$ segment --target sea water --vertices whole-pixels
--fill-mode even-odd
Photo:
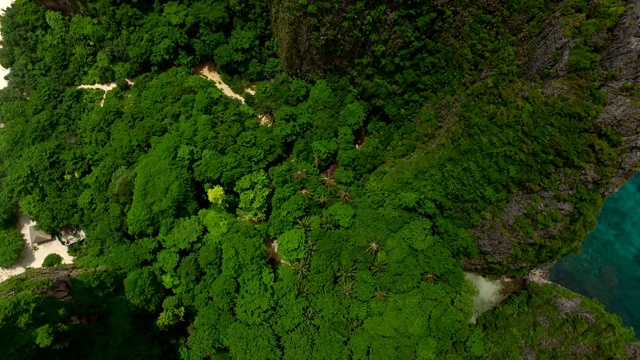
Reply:
[[[582,253],[568,255],[555,264],[550,271],[550,280],[583,295],[596,299],[603,303],[607,311],[618,314],[622,318],[624,325],[634,327],[636,336],[640,335],[640,173],[607,199],[598,218],[598,226],[584,239]]]

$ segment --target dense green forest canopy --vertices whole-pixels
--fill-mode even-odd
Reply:
[[[524,343],[534,317],[554,290],[534,287],[517,295],[506,306],[470,325],[475,290],[463,273],[463,264],[497,274],[522,275],[535,265],[559,258],[574,249],[593,226],[602,202],[602,185],[583,186],[578,177],[587,167],[603,179],[611,178],[620,157],[620,134],[595,122],[608,98],[602,84],[612,75],[601,71],[599,53],[625,7],[622,0],[566,1],[559,11],[556,3],[539,0],[509,1],[497,6],[480,1],[429,2],[201,0],[143,2],[119,0],[76,1],[72,16],[50,10],[31,0],[17,0],[1,19],[3,42],[0,65],[11,69],[8,86],[0,94],[0,218],[8,238],[18,210],[37,220],[40,228],[54,234],[67,227],[85,229],[87,240],[70,246],[77,267],[109,269],[83,273],[70,279],[73,303],[49,298],[25,277],[7,284],[19,287],[0,295],[0,330],[11,358],[53,358],[308,359],[449,359],[518,357],[530,350],[553,357],[571,353],[575,348],[547,349],[531,341],[555,339],[561,331],[584,334],[584,351],[597,358],[623,357],[633,332],[586,298],[564,317],[548,315],[546,327]],[[543,74],[533,79],[522,74],[536,36],[548,17],[560,11],[565,35],[574,43],[560,91],[547,91]],[[499,217],[511,199],[529,193],[533,203],[515,218],[514,246],[498,257],[480,245],[478,228]],[[224,95],[215,83],[195,74],[195,65],[212,60],[229,86],[244,96],[244,102]],[[103,90],[78,89],[79,84],[118,82],[101,106]],[[542,193],[571,205],[571,211],[548,207]],[[561,229],[544,238],[536,231],[549,228]],[[71,323],[69,318],[82,315],[90,321]],[[274,121],[269,125],[258,120],[263,115]]]

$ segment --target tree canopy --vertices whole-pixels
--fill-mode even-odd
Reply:
[[[6,358],[171,359],[451,359],[516,358],[532,351],[542,356],[569,356],[570,348],[545,349],[540,343],[548,335],[560,342],[560,332],[581,334],[584,345],[602,358],[622,357],[634,334],[590,300],[569,316],[553,316],[553,288],[524,288],[499,308],[470,324],[476,290],[463,274],[466,268],[499,275],[521,276],[537,264],[553,261],[575,249],[592,226],[626,150],[616,128],[597,122],[607,100],[606,81],[616,75],[602,70],[602,50],[626,6],[622,0],[550,2],[534,0],[504,2],[299,1],[76,1],[77,10],[65,15],[27,0],[17,0],[0,19],[3,42],[0,65],[10,69],[8,87],[0,91],[0,266],[17,262],[23,244],[10,218],[19,210],[34,218],[42,229],[55,234],[66,228],[83,228],[87,240],[69,246],[76,266],[86,272],[69,277],[71,301],[59,301],[45,294],[52,274],[12,279],[0,296],[0,351]],[[536,36],[554,15],[569,45],[564,75],[526,74],[525,64],[535,57]],[[219,83],[200,76],[196,70],[211,62],[236,96],[226,96]],[[77,88],[94,83],[116,83],[110,91]],[[632,83],[625,99],[637,102],[639,93]],[[537,313],[544,313],[549,327],[534,325]]]

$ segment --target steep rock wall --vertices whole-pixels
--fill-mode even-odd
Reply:
[[[526,262],[514,262],[510,257],[515,249],[521,250],[529,247],[535,251],[536,247],[571,230],[568,223],[575,210],[570,202],[565,201],[564,197],[573,195],[576,183],[591,189],[596,187],[604,200],[639,171],[640,151],[640,109],[632,93],[640,78],[640,4],[634,1],[627,1],[626,8],[610,35],[610,39],[600,50],[602,74],[610,74],[599,88],[607,93],[607,101],[596,122],[601,131],[612,130],[620,136],[620,142],[614,151],[618,154],[615,174],[605,177],[598,173],[593,165],[589,165],[576,176],[561,168],[557,172],[558,178],[562,179],[557,192],[542,191],[516,194],[504,208],[499,217],[482,220],[478,227],[471,231],[477,238],[484,259],[471,259],[465,262],[466,268],[476,271],[486,271],[488,265],[493,264],[514,271],[521,271],[539,265]],[[536,45],[529,60],[523,67],[523,77],[533,80],[543,78],[544,91],[548,94],[571,92],[562,80],[567,75],[569,55],[576,43],[565,35],[560,5],[555,13],[549,17],[536,39]],[[537,215],[557,210],[565,220],[551,226],[536,229],[534,238],[521,236],[516,229],[516,219],[532,208]],[[586,227],[596,226],[594,222]]]

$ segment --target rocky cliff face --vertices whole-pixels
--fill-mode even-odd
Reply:
[[[561,181],[557,192],[542,191],[535,193],[522,193],[515,195],[503,210],[500,217],[483,221],[472,233],[478,237],[479,247],[485,256],[483,260],[476,259],[468,261],[465,265],[470,269],[481,270],[489,263],[499,264],[514,271],[532,267],[531,263],[512,263],[509,257],[515,247],[533,247],[569,230],[567,223],[562,221],[550,227],[537,229],[534,237],[522,237],[515,228],[516,218],[532,208],[537,215],[556,210],[567,220],[573,215],[574,206],[564,198],[573,194],[572,185],[581,184],[590,189],[596,186],[604,200],[639,171],[640,151],[640,109],[632,94],[640,79],[640,3],[628,0],[625,11],[614,28],[607,43],[600,50],[602,74],[610,74],[600,88],[607,93],[607,101],[597,121],[598,128],[614,130],[621,138],[619,145],[614,151],[618,154],[615,174],[605,177],[598,173],[593,165],[588,166],[577,175],[558,168],[558,177]],[[532,56],[523,69],[523,75],[528,79],[544,78],[544,92],[551,94],[569,91],[561,79],[567,75],[569,54],[577,43],[565,35],[561,12],[563,4],[548,20],[537,37]]]
[[[80,13],[82,9],[80,3],[75,0],[36,0],[40,5],[54,11],[58,11],[68,16],[75,14]]]
[[[608,196],[614,192],[634,175],[639,169],[638,164],[640,160],[640,110],[637,103],[629,96],[627,89],[629,85],[636,86],[640,80],[640,4],[636,1],[628,1],[626,10],[615,29],[612,40],[605,48],[602,54],[602,64],[605,71],[614,71],[617,75],[616,79],[607,83],[604,87],[609,95],[609,101],[597,122],[602,126],[614,128],[622,137],[622,142],[620,149],[624,154],[620,162],[617,172],[608,183],[603,195]]]
[[[9,284],[32,283],[26,287],[36,294],[55,298],[62,301],[73,301],[71,294],[71,279],[83,273],[93,271],[105,271],[106,267],[100,267],[96,269],[82,269],[70,267],[54,267],[50,268],[30,269],[25,273],[17,276],[6,281],[3,285]],[[8,291],[4,288],[0,289],[0,298],[15,295],[21,291],[22,286],[16,286],[8,285]],[[43,279],[50,280],[46,286],[42,286],[38,281]]]
[[[73,299],[70,293],[71,291],[71,278],[87,270],[71,268],[44,268],[31,275],[31,279],[44,278],[52,279],[52,286],[35,290],[35,293],[45,296],[50,296],[62,301],[72,301]]]
[[[300,2],[296,0],[274,0],[271,9],[271,13],[274,35],[277,41],[280,61],[287,72],[303,78],[326,75],[327,70],[340,71],[353,67],[355,60],[363,55],[372,53],[372,42],[365,36],[367,27],[375,28],[380,41],[386,42],[385,51],[397,51],[402,45],[402,40],[397,36],[395,9],[410,6],[397,1],[386,1],[384,12],[374,15],[366,11],[381,4],[374,1],[362,2],[347,0],[330,2],[322,1]],[[365,17],[370,25],[363,25]],[[314,12],[308,12],[311,7]]]

